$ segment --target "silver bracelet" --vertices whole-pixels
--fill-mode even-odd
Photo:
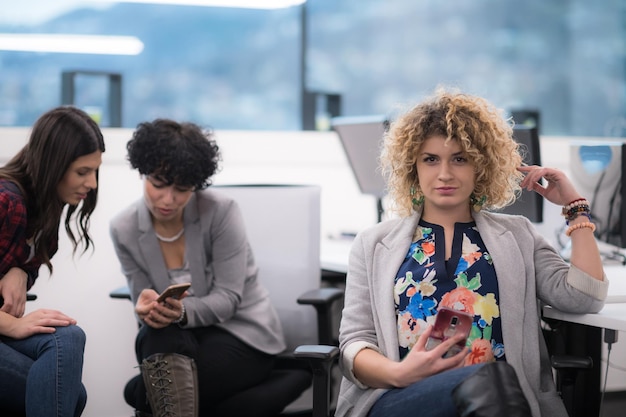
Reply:
[[[184,303],[181,302],[182,307],[181,311],[181,315],[176,320],[172,321],[172,323],[177,324],[181,323],[183,320],[184,319],[186,310],[185,309]]]

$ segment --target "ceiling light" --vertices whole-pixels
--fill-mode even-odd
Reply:
[[[0,50],[13,51],[45,52],[66,53],[91,54],[136,55],[142,52],[144,45],[138,38],[130,36],[107,36],[85,35],[45,34],[0,34]]]
[[[289,7],[303,4],[307,0],[118,0],[118,2],[143,3],[181,5],[196,6],[223,7],[242,8],[259,9],[276,9]]]

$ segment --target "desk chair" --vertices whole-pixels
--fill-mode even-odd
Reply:
[[[551,358],[552,367],[557,371],[556,380],[557,391],[559,392],[567,410],[568,416],[574,417],[575,397],[575,388],[578,375],[581,370],[591,369],[593,366],[593,362],[591,358],[587,357],[568,355],[553,355]]]
[[[585,416],[586,410],[577,407],[577,401],[589,401],[593,394],[589,392],[584,392],[580,393],[584,398],[577,398],[576,391],[580,391],[577,387],[577,381],[582,379],[578,377],[585,372],[593,368],[594,364],[591,357],[577,354],[572,354],[569,346],[566,346],[567,342],[563,330],[563,324],[558,320],[543,317],[542,319],[545,324],[543,331],[548,347],[551,359],[552,368],[555,370],[555,379],[556,387],[563,401],[569,417]]]
[[[33,301],[37,299],[37,295],[32,293],[27,293],[26,296],[26,301]],[[1,296],[0,298],[0,306],[2,306],[4,302],[3,298]]]
[[[240,186],[213,186],[216,192],[228,194],[237,201],[244,219],[248,236],[259,271],[259,278],[268,291],[280,318],[286,336],[287,350],[278,357],[276,368],[270,379],[251,391],[249,401],[261,403],[270,403],[275,406],[277,416],[301,416],[330,417],[331,391],[330,376],[331,368],[339,355],[332,332],[332,304],[343,297],[343,291],[337,288],[321,288],[320,247],[320,188],[316,186],[286,185],[244,185]],[[126,384],[124,392],[126,402],[133,406],[133,389],[141,376],[137,375]],[[127,286],[111,291],[110,298],[130,299]],[[312,393],[313,399],[306,398]]]

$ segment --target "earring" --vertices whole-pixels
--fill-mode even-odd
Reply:
[[[483,195],[479,198],[478,198],[472,193],[470,197],[470,202],[475,212],[476,211],[477,212],[481,210],[487,199],[487,197]]]
[[[422,194],[419,195],[419,197],[415,197],[417,193],[415,187],[411,187],[410,192],[412,198],[411,200],[413,205],[415,206],[419,206],[423,204],[424,202],[424,195]]]

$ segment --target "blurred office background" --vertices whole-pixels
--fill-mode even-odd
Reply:
[[[507,111],[524,110],[540,115],[543,162],[567,172],[570,168],[569,142],[575,135],[598,141],[604,136],[626,136],[626,0],[453,0],[308,0],[305,4],[272,10],[186,6],[95,0],[0,0],[0,164],[16,153],[27,138],[27,130],[41,113],[71,97],[75,104],[94,114],[105,128],[118,125],[124,129],[104,129],[107,146],[100,177],[100,197],[91,228],[98,249],[87,256],[72,258],[70,242],[62,241],[56,259],[54,280],[44,270],[34,289],[39,297],[28,308],[61,306],[64,312],[76,317],[89,336],[85,354],[84,381],[90,396],[84,417],[120,417],[132,414],[122,398],[122,386],[137,372],[133,349],[137,328],[130,303],[108,298],[109,290],[125,284],[108,235],[109,218],[141,195],[141,180],[125,161],[125,144],[138,122],[165,116],[216,128],[227,168],[217,176],[216,183],[309,183],[322,185],[321,231],[324,238],[340,236],[334,243],[376,222],[375,197],[361,194],[335,132],[296,132],[303,128],[302,106],[313,96],[316,128],[327,128],[332,99],[338,99],[342,116],[383,115],[391,117],[403,106],[419,101],[439,84],[451,85],[485,97]],[[607,401],[604,417],[623,415],[626,386],[623,341],[612,356],[606,390],[621,401]],[[63,39],[55,47],[66,52],[44,52],[47,40],[38,38],[20,46],[18,35],[42,35],[109,36],[109,43],[90,36],[82,53],[68,51],[76,39]],[[545,204],[541,232],[550,239],[562,224],[559,207]]]
[[[132,37],[142,46],[129,54],[53,53],[0,50],[0,126],[30,126],[43,111],[61,103],[62,73],[76,70],[74,103],[96,113],[105,127],[114,117],[107,106],[108,89],[106,73],[121,75],[121,127],[134,127],[138,122],[162,116],[191,120],[217,129],[294,130],[302,129],[302,92],[340,96],[341,115],[393,114],[400,106],[416,102],[439,84],[458,86],[466,91],[485,96],[504,109],[532,109],[541,113],[541,133],[548,135],[591,136],[626,136],[626,1],[618,0],[589,1],[585,0],[469,0],[453,1],[425,0],[309,0],[304,4],[273,10],[187,6],[82,0],[0,0],[0,34],[45,34],[110,35]],[[315,110],[325,116],[324,103]]]

